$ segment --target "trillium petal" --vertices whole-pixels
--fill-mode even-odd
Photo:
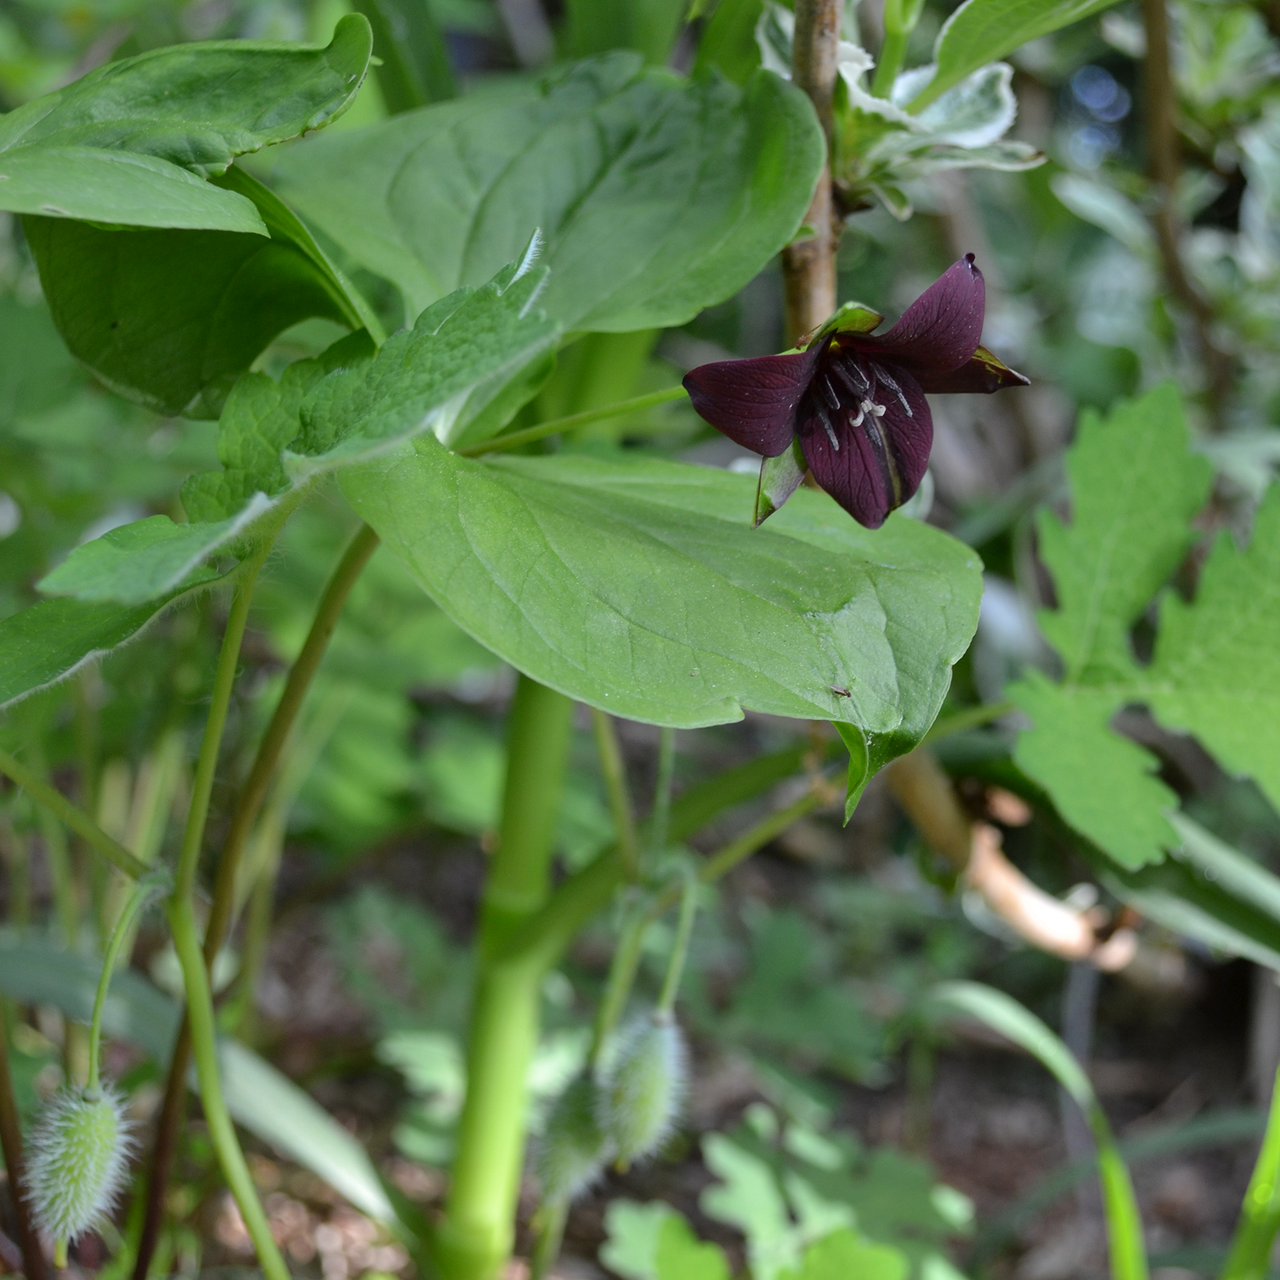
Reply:
[[[918,373],[917,377],[923,390],[929,393],[991,393],[1008,387],[1029,385],[1029,379],[1006,365],[984,347],[979,346],[970,360],[956,369],[943,373]]]
[[[690,371],[682,381],[699,416],[743,447],[767,457],[779,456],[791,445],[796,433],[796,411],[818,361],[819,350],[705,364]]]
[[[985,307],[985,282],[970,253],[953,265],[910,306],[899,321],[881,337],[865,336],[846,340],[870,358],[886,358],[920,376],[957,369],[973,356],[980,343]]]
[[[889,372],[893,385],[878,385],[873,398],[883,415],[862,408],[842,411],[829,434],[818,416],[802,424],[800,435],[803,452],[818,484],[860,523],[871,529],[881,526],[891,511],[914,495],[926,471],[933,433],[930,409],[918,384],[905,370],[895,367]],[[831,433],[840,446],[836,449]]]

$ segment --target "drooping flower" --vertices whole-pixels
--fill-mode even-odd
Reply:
[[[880,336],[874,333],[884,317],[855,303],[841,308],[800,352],[707,364],[691,370],[683,380],[695,409],[709,423],[742,446],[767,458],[781,457],[797,444],[817,483],[864,526],[875,528],[916,492],[927,467],[934,434],[926,393],[988,393],[1029,382],[980,345],[985,303],[985,282],[970,253],[951,267],[910,306],[896,325]]]

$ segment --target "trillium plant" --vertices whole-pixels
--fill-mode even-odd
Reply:
[[[903,68],[921,3],[885,4],[883,47],[865,51],[840,0],[580,3],[560,58],[459,94],[426,7],[377,1],[341,17],[326,44],[212,41],[122,56],[0,118],[0,209],[15,216],[58,358],[87,368],[115,412],[159,415],[154,440],[203,440],[167,494],[113,510],[21,577],[24,605],[0,617],[0,772],[34,815],[57,898],[56,972],[79,975],[62,1004],[69,1020],[64,1085],[29,1135],[26,1164],[9,1075],[0,1075],[0,1127],[29,1280],[115,1213],[113,1275],[148,1280],[172,1243],[174,1161],[195,1083],[217,1165],[269,1280],[290,1276],[240,1144],[243,1130],[319,1175],[406,1247],[419,1274],[449,1280],[508,1278],[517,1244],[550,1276],[572,1201],[611,1170],[654,1158],[680,1127],[692,1060],[680,986],[706,887],[808,813],[851,814],[869,779],[887,765],[937,771],[916,748],[955,725],[939,715],[978,623],[983,568],[972,547],[900,508],[922,487],[934,437],[929,395],[988,394],[1029,382],[983,345],[985,281],[972,253],[949,267],[888,329],[835,267],[845,225],[875,207],[905,220],[941,170],[1034,168],[1044,157],[1005,136],[1015,118],[1008,53],[1105,7],[1110,0],[966,0],[948,16],[926,65]],[[462,1094],[441,1166],[443,1198],[426,1213],[389,1184],[354,1137],[239,1039],[236,990],[215,999],[219,966],[240,947],[251,999],[289,807],[347,704],[321,695],[354,602],[377,574],[406,588],[411,641],[377,607],[364,611],[361,679],[467,658],[511,674],[501,796],[478,905]],[[1196,646],[1194,610],[1179,599],[1161,612],[1158,682],[1074,624],[1094,519],[1123,506],[1121,498],[1042,525],[1063,608],[1045,630],[1066,656],[1064,683],[1030,679],[1008,695],[1049,734],[1029,733],[1018,763],[1107,854],[1088,786],[1056,772],[1052,744],[1070,731],[1100,736],[1149,790],[1160,785],[1105,735],[1117,709],[1139,702],[1196,733],[1204,702],[1175,701]],[[590,1042],[555,1098],[529,1099],[548,979],[589,924],[615,948]],[[652,356],[656,343],[777,272],[787,310],[774,355],[701,364],[683,377]],[[99,680],[126,691],[147,677],[158,692],[129,724],[141,768],[132,819],[111,817],[112,783],[87,746],[66,769],[49,752],[69,723],[92,726]],[[1174,407],[1160,417],[1183,480],[1166,542],[1105,600],[1124,636],[1184,556],[1206,483]],[[798,730],[694,785],[676,788],[676,734],[758,715]],[[580,856],[564,856],[559,834],[573,742],[592,734],[608,806],[607,835]],[[1117,1275],[1140,1280],[1145,1265],[1128,1183],[1085,1078],[1051,1062],[1097,1123]],[[99,1070],[102,1037],[134,1038],[165,1091],[153,1118],[131,1129],[120,1083]],[[123,972],[144,905],[158,894],[179,1003]],[[267,626],[266,595],[305,597],[308,622],[270,633],[280,681],[245,679],[242,641]],[[1161,795],[1133,855],[1115,854],[1125,893],[1174,840]],[[633,797],[618,722],[653,726],[656,783]],[[1044,1051],[1040,1024],[953,990],[950,1005]],[[845,1213],[836,1246],[879,1258],[874,1275],[905,1276],[905,1255],[863,1241]],[[666,938],[661,997],[643,1001],[635,981],[647,944]],[[299,525],[332,553],[324,581],[294,569]],[[41,965],[0,962],[0,988],[23,1005],[51,998],[20,986]],[[1205,571],[1214,584],[1263,569],[1223,548]],[[706,423],[762,460],[759,478],[741,474]],[[696,1270],[661,1269],[660,1280],[726,1275],[712,1246]],[[1264,1261],[1276,1226],[1258,1219],[1248,1248]],[[111,994],[144,1001],[147,1019],[115,1014]],[[662,440],[716,445],[695,464]],[[1225,736],[1227,769],[1249,769]]]

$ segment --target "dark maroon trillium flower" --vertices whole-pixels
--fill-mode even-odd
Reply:
[[[770,502],[757,505],[757,523],[785,500],[808,466],[819,485],[864,526],[875,528],[916,492],[927,466],[934,434],[926,393],[988,393],[1029,382],[979,345],[985,306],[984,279],[971,253],[952,266],[909,307],[898,323],[881,336],[873,333],[884,317],[853,303],[841,308],[800,352],[707,364],[694,369],[683,379],[697,413],[729,438],[768,459],[783,457],[798,444],[804,463],[797,459]],[[771,463],[762,468],[762,494]]]

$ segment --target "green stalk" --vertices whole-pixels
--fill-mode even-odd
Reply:
[[[135,879],[145,874],[148,868],[131,853],[99,827],[90,816],[69,800],[32,770],[6,751],[0,748],[0,770],[19,786],[44,810],[53,815],[85,840],[87,844],[123,873]]]
[[[604,712],[593,706],[591,710],[601,768],[611,811],[618,834],[618,847],[626,878],[634,882],[639,876],[639,851],[635,828],[633,810],[627,785],[625,767],[616,733],[611,718]]]
[[[680,386],[635,397],[546,422],[456,450],[461,456],[474,457],[493,452],[510,450],[558,434],[564,434],[595,422],[623,415],[687,397],[688,392]]]
[[[224,1177],[233,1194],[267,1280],[290,1280],[290,1274],[275,1242],[234,1131],[222,1092],[218,1068],[213,1002],[194,915],[189,899],[173,896],[167,914],[182,970],[187,1000],[187,1013],[203,1109],[211,1138]]]
[[[589,1056],[589,1064],[594,1068],[599,1065],[608,1038],[619,1021],[632,987],[642,953],[645,936],[653,917],[647,906],[634,913],[624,926],[612,959],[605,991],[598,1009]]]
[[[124,940],[130,935],[132,924],[146,904],[168,881],[168,873],[153,873],[136,884],[119,917],[104,952],[101,973],[94,1001],[90,1029],[87,1088],[96,1091],[100,1086],[100,1062],[102,1018],[111,981]]]
[[[531,1269],[530,1280],[546,1280],[550,1269],[558,1258],[568,1217],[569,1205],[562,1200],[553,1204],[544,1204],[540,1210],[541,1225],[531,1259]]]
[[[671,799],[675,760],[675,737],[673,728],[663,726],[660,733],[658,764],[653,807],[649,822],[649,846],[651,863],[656,863],[657,858],[667,849],[669,835]]]
[[[1220,1280],[1260,1280],[1267,1275],[1273,1243],[1280,1225],[1280,1095],[1280,1071],[1273,1088],[1265,1134],[1241,1208],[1240,1216]]]
[[[467,1093],[460,1121],[446,1216],[438,1236],[438,1258],[446,1280],[492,1280],[506,1263],[513,1243],[515,1209],[523,1158],[528,1070],[538,1037],[540,992],[544,968],[531,957],[502,958],[505,943],[542,910],[550,890],[550,862],[562,788],[573,704],[565,697],[521,675],[508,721],[508,762],[498,846],[487,879],[481,913],[479,956],[467,1055]]]
[[[251,601],[258,574],[271,546],[270,541],[264,541],[247,562],[229,613],[217,664],[209,709],[192,784],[192,794],[178,859],[174,897],[187,901],[194,889],[216,767]]]
[[[658,1014],[668,1016],[672,1013],[686,961],[697,911],[698,880],[693,875],[687,875],[681,901],[681,909],[674,942],[657,1007]]]
[[[1006,701],[995,703],[988,703],[964,709],[937,720],[921,741],[922,746],[954,734],[986,725],[1014,710],[1014,704]]]
[[[886,31],[874,74],[871,89],[873,96],[881,98],[889,97],[898,74],[904,62],[909,36],[908,32],[890,33]]]

